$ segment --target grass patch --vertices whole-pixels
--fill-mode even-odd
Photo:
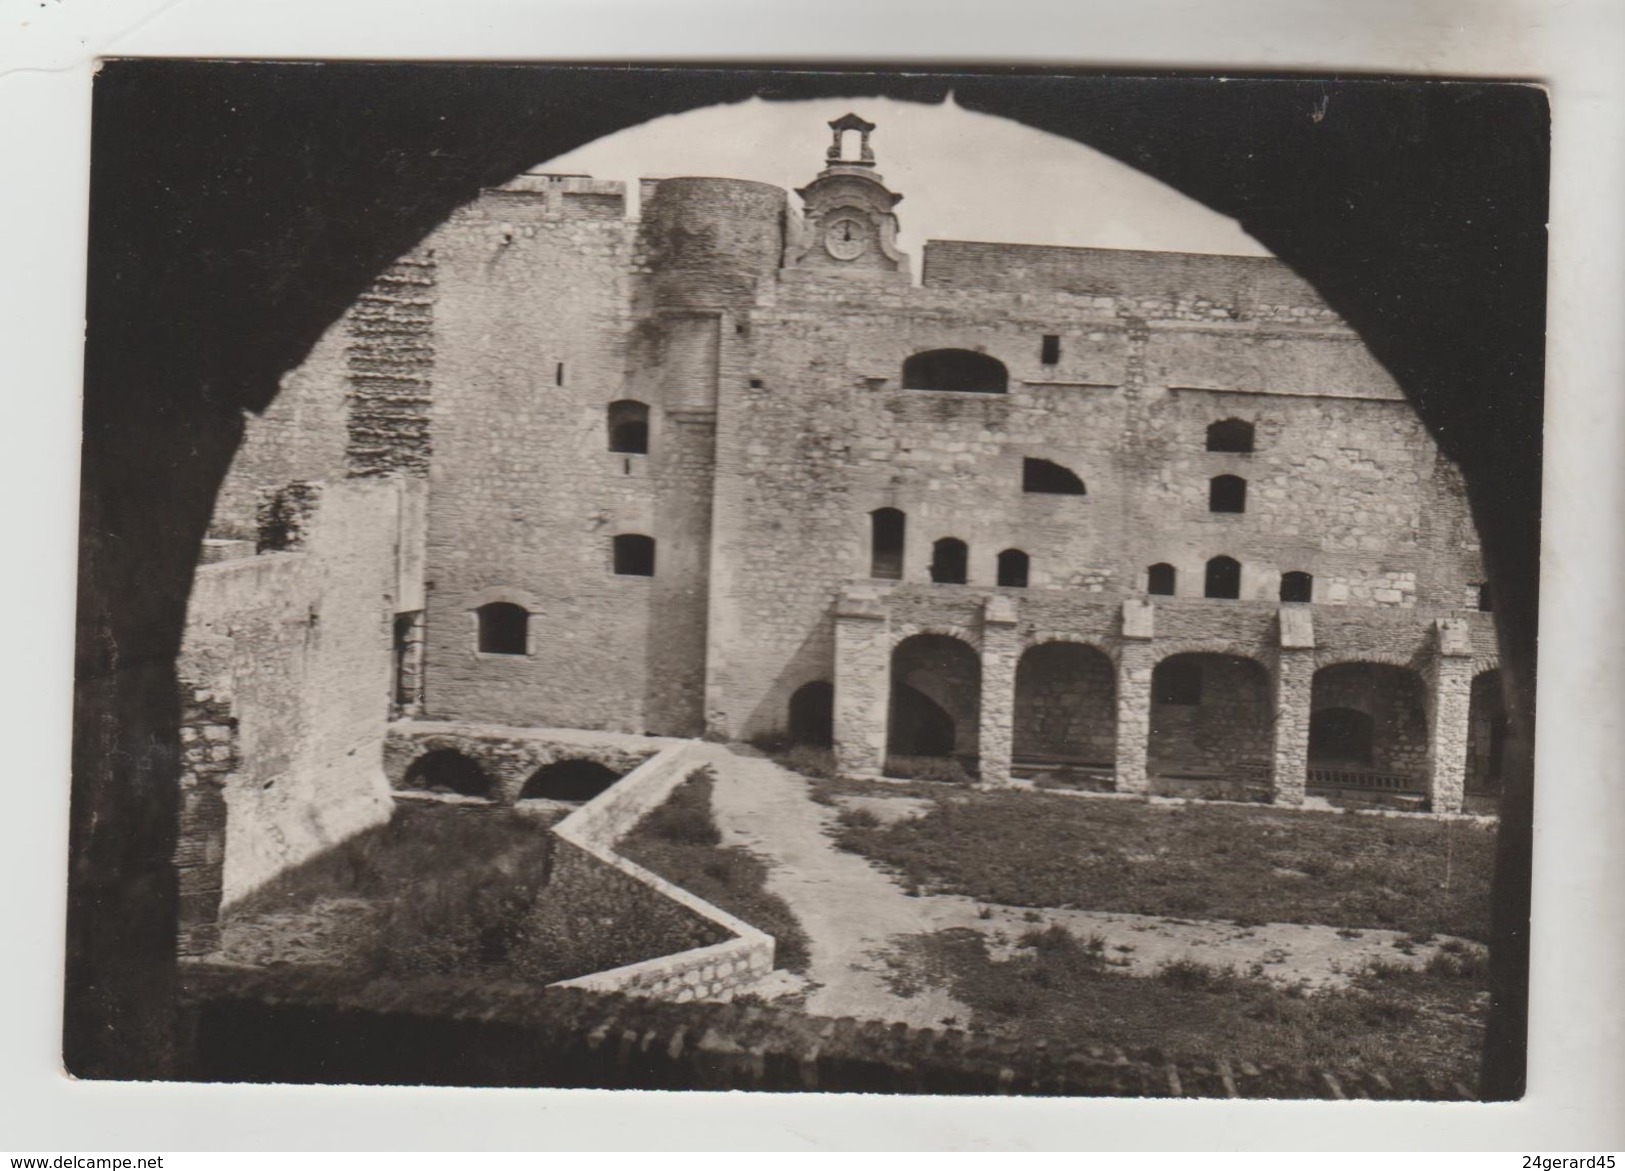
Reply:
[[[942,799],[924,816],[871,827],[845,818],[836,830],[838,845],[888,866],[909,886],[927,893],[957,893],[990,903],[1038,907],[1069,907],[1191,918],[1322,924],[1487,938],[1495,830],[1466,822],[1328,815],[1231,806],[1164,806],[1134,802],[1082,801],[1040,792],[963,791]]]
[[[700,898],[775,937],[777,966],[804,973],[809,961],[807,936],[786,902],[765,889],[768,867],[758,856],[741,847],[720,847],[721,836],[713,817],[711,799],[714,782],[708,771],[701,771],[678,787],[663,805],[652,812],[616,847],[621,854]]]
[[[1451,965],[1361,974],[1350,989],[1311,993],[1192,961],[1169,962],[1152,977],[1133,977],[1112,970],[1096,941],[1079,940],[1058,926],[1026,933],[1011,959],[993,960],[981,932],[959,928],[912,938],[908,944],[907,965],[929,974],[972,1011],[971,1028],[1033,1043],[1073,1042],[1186,1057],[1221,1057],[1263,1064],[1344,1067],[1354,1063],[1380,1070],[1401,1053],[1407,1063],[1473,1086],[1485,1014],[1481,972],[1451,956]]]
[[[402,804],[388,822],[357,835],[284,874],[231,907],[224,918],[230,956],[235,945],[249,962],[348,966],[373,974],[400,976],[466,974],[547,980],[582,974],[529,957],[532,924],[541,906],[554,842],[543,821],[505,808]]]

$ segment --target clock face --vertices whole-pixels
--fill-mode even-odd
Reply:
[[[824,231],[824,246],[831,256],[839,260],[852,260],[863,254],[869,245],[870,225],[853,216],[841,216],[829,222]]]

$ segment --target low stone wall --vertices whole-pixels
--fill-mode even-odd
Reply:
[[[698,937],[703,943],[678,952],[561,982],[553,986],[628,993],[679,1001],[715,996],[753,981],[773,970],[775,939],[616,853],[615,844],[705,764],[691,745],[679,744],[664,749],[551,829],[558,842],[547,897],[572,904],[607,903],[611,920],[618,915],[635,917],[642,928],[675,938]]]
[[[817,1017],[757,1005],[666,1002],[553,985],[538,994],[533,987],[446,980],[382,981],[351,974],[288,969],[256,971],[189,963],[183,973],[194,1047],[186,1078],[214,1082],[490,1086],[575,1088],[1188,1098],[1470,1100],[1474,1091],[1398,1058],[1381,1066],[1366,1062],[1335,1067],[1259,1066],[1231,1055],[1122,1051],[1079,1036],[1037,1045],[966,1032]]]
[[[561,761],[582,760],[598,763],[617,773],[628,774],[658,752],[663,740],[640,743],[633,737],[566,737],[532,729],[472,723],[404,720],[389,726],[383,752],[384,772],[393,790],[405,788],[405,777],[413,762],[431,751],[451,749],[478,763],[493,779],[496,799],[508,805],[516,801],[528,778],[541,767]]]

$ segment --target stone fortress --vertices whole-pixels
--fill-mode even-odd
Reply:
[[[1275,259],[934,240],[924,245],[918,285],[896,243],[900,200],[877,169],[871,124],[847,114],[817,175],[799,192],[723,177],[643,180],[633,220],[622,183],[532,172],[482,192],[360,296],[249,430],[222,493],[195,585],[181,667],[186,686],[183,890],[195,917],[387,814],[402,729],[453,724],[831,744],[844,775],[877,776],[948,758],[984,784],[1066,770],[1129,794],[1205,787],[1299,805],[1308,794],[1394,799],[1446,814],[1496,785],[1505,730],[1488,596],[1461,484],[1392,380],[1308,285]]]

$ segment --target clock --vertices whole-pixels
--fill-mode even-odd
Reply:
[[[848,215],[831,220],[824,229],[824,245],[828,253],[837,260],[850,261],[862,255],[869,245],[870,225],[861,219]]]

